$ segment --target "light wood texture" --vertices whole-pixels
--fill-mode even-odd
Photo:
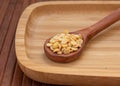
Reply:
[[[24,73],[29,77],[33,79],[41,82],[57,84],[76,85],[74,84],[99,85],[97,84],[105,85],[105,84],[113,86],[118,85],[120,85],[120,36],[120,22],[115,23],[115,24],[108,28],[108,30],[103,32],[101,36],[99,33],[99,37],[95,37],[89,42],[84,50],[84,51],[79,59],[71,63],[64,64],[56,63],[50,60],[45,56],[43,48],[44,43],[46,39],[58,33],[62,32],[67,29],[70,31],[73,31],[87,27],[93,24],[104,17],[120,7],[120,1],[112,2],[114,1],[104,1],[104,3],[100,1],[96,1],[92,2],[88,1],[75,1],[77,2],[69,1],[59,1],[55,2],[46,2],[33,4],[26,8],[21,17],[17,28],[16,37],[16,52],[18,61],[21,68]]]
[[[51,37],[47,39],[46,40],[44,44],[44,50],[47,57],[56,62],[66,63],[67,62],[71,62],[75,60],[80,57],[81,54],[89,40],[95,36],[102,31],[106,30],[110,26],[116,22],[120,20],[120,8],[116,10],[102,19],[96,23],[90,26],[76,31],[70,32],[72,34],[79,34],[77,35],[81,34],[82,36],[83,42],[81,46],[77,51],[67,54],[60,54],[60,55],[53,52],[47,45],[48,42],[50,41]]]

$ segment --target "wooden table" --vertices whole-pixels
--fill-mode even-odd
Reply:
[[[39,1],[49,1],[47,0],[0,0],[0,86],[42,86],[40,85],[49,86],[51,85],[47,84],[42,84],[44,83],[37,82],[31,79],[24,75],[24,74],[19,67],[16,59],[15,48],[15,35],[16,29],[18,22],[19,19],[21,14],[26,7],[31,4]]]

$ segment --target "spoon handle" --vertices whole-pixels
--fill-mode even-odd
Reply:
[[[90,39],[95,36],[95,35],[108,27],[117,21],[120,20],[120,9],[119,9],[115,11],[109,15],[105,17],[101,20],[91,26],[87,29],[86,30],[88,34],[87,37],[88,35],[88,39]]]

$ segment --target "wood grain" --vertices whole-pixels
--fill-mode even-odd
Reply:
[[[16,62],[15,48],[14,43],[14,38],[16,37],[12,36],[15,34],[16,27],[15,27],[19,19],[20,18],[16,18],[17,16],[14,15],[20,15],[23,11],[28,5],[37,2],[46,1],[50,1],[52,0],[0,0],[0,15],[1,13],[0,20],[0,52],[2,52],[2,55],[0,55],[0,86],[11,86],[12,83],[13,85],[17,86],[21,85],[26,86],[45,86],[58,86],[58,84],[56,85],[46,84],[40,83],[42,82],[37,82],[25,76],[20,70],[19,66],[17,66],[15,65],[19,63]],[[113,39],[120,34],[119,33],[118,29],[119,31],[120,29],[116,27],[119,27],[119,24],[117,24],[113,26],[113,27],[117,28],[117,32],[115,28],[113,32],[111,30],[108,32],[110,34],[106,34],[99,36],[101,37],[97,37],[99,40],[99,41],[92,41],[90,42],[94,42],[94,48],[91,43],[87,45],[92,46],[94,50],[94,51],[102,49],[100,48],[102,47],[95,48],[95,46],[103,45],[101,46],[104,47],[105,47],[104,51],[108,51],[112,52],[109,47],[110,45],[113,49],[115,48],[117,52],[119,49],[119,43],[116,42],[114,46],[112,41],[118,41],[118,39]],[[22,7],[20,7],[21,11],[15,11],[19,13],[14,13],[14,11],[16,8],[16,1],[18,2],[21,1]],[[113,86],[119,86],[119,84],[117,82],[119,81],[119,77],[118,79],[113,80],[111,84]],[[84,81],[86,82],[85,84],[81,83],[82,84],[78,86],[94,86],[91,84],[87,84],[91,81],[90,80],[88,81]],[[101,83],[95,82],[93,82],[95,86],[96,85],[101,86]],[[101,81],[106,82],[107,80],[108,84],[110,81],[106,78]],[[106,40],[106,45],[104,45],[104,41],[100,41],[101,40]],[[98,54],[101,55],[99,56],[101,59],[101,60],[105,57],[101,57],[100,56],[104,56],[103,55]],[[18,76],[22,76],[22,78],[14,78]],[[103,84],[106,86],[111,86],[106,83]],[[114,0],[113,3],[117,1],[120,1],[118,0]],[[109,39],[106,39],[105,38],[105,36],[108,37]],[[17,73],[15,73],[15,71],[20,71]],[[112,53],[115,54],[117,57],[117,53]],[[103,2],[103,4],[105,0],[104,0],[100,2]],[[12,28],[9,30],[10,26]],[[11,34],[9,35],[7,37],[7,34]],[[111,41],[108,40],[111,39],[113,40]],[[88,54],[90,55],[91,53],[89,52]],[[92,18],[93,20],[96,18]],[[114,32],[115,30],[116,32],[115,34]],[[15,22],[14,23],[14,24],[11,23]],[[109,35],[113,34],[112,35],[112,36]],[[85,79],[84,76],[83,79]],[[117,65],[118,61],[116,64]],[[1,74],[2,71],[2,76]],[[97,0],[93,0],[95,1]],[[14,16],[15,18],[13,18]],[[106,31],[105,33],[107,33]],[[94,53],[93,51],[92,53]],[[111,61],[110,63],[112,63]],[[14,85],[13,83],[14,81]],[[99,45],[98,43],[99,42]],[[107,63],[107,60],[106,61]],[[108,61],[109,63],[109,60]]]
[[[2,46],[4,42],[7,32],[9,28],[10,22],[12,18],[13,12],[14,12],[15,4],[12,3],[16,3],[16,0],[11,0],[11,2],[9,4],[8,8],[6,12],[6,14],[3,21],[2,20],[2,24],[0,28],[0,53],[1,51],[3,46]],[[0,12],[4,12],[2,11],[0,11]]]
[[[6,36],[7,30],[8,30],[9,24],[10,22],[9,22],[11,18],[12,14],[14,10],[14,6],[13,5],[11,5],[11,2],[9,6],[9,8],[12,8],[7,10],[8,11],[8,14],[5,17],[4,21],[3,21],[3,24],[1,25],[1,29],[0,29],[0,39],[1,39],[1,42],[0,42],[0,51],[3,48],[3,42],[4,42]],[[4,71],[4,69],[5,69],[6,63],[7,62],[7,58],[9,54],[9,49],[7,48],[7,49],[5,49],[5,46],[4,46],[4,50],[0,52],[0,69],[1,71],[0,71],[0,82],[1,82]],[[7,53],[5,54],[5,52]],[[11,47],[9,46],[9,47]],[[8,50],[6,51],[6,50]],[[8,10],[9,10],[9,11]]]
[[[20,66],[26,75],[33,79],[38,81],[56,84],[67,84],[72,85],[79,84],[88,85],[90,84],[94,86],[99,85],[112,85],[110,86],[120,85],[119,80],[120,82],[120,66],[119,61],[120,53],[119,55],[120,49],[120,44],[119,46],[120,41],[119,34],[120,36],[119,30],[120,30],[119,26],[120,22],[117,23],[108,28],[108,30],[102,33],[102,35],[99,34],[99,37],[96,36],[96,38],[92,39],[86,47],[80,58],[76,61],[71,63],[65,64],[61,64],[53,62],[46,57],[43,51],[43,47],[44,41],[48,38],[53,35],[61,32],[68,28],[69,31],[73,31],[87,27],[93,24],[97,21],[101,19],[105,16],[109,14],[120,7],[120,2],[107,1],[103,3],[97,1],[93,2],[87,1],[67,2],[63,2],[57,1],[59,2],[53,2],[39,3],[32,5],[26,9],[20,19],[17,30],[16,39],[16,49],[17,57]],[[24,38],[25,35],[25,40]]]
[[[10,51],[10,52],[7,63],[6,62],[6,67],[4,67],[5,69],[4,68],[4,73],[2,78],[0,86],[7,86],[11,85],[12,80],[14,75],[14,71],[16,63],[16,57],[14,47],[15,49],[15,45],[14,40]],[[26,86],[28,86],[27,84]],[[15,79],[15,81],[16,81],[16,80]]]
[[[0,0],[0,15],[1,13],[0,20],[0,86],[12,86],[10,85],[17,86],[22,86],[20,85],[27,86],[32,86],[32,82],[35,82],[31,79],[25,76],[24,74],[19,67],[16,61],[15,46],[14,42],[16,26],[17,26],[17,23],[22,12],[28,5],[33,3],[38,2],[35,0],[34,1],[32,0]],[[42,83],[37,82],[38,83],[40,84],[37,86],[42,85],[47,85]],[[38,0],[40,1],[42,0]]]
[[[3,3],[1,4],[0,13],[1,16],[0,21],[0,27],[4,18],[4,16],[6,12],[7,8],[9,4],[10,0],[4,0],[0,3]]]
[[[17,83],[17,86],[22,86],[23,73],[20,69],[17,63],[16,65],[14,75],[12,81],[11,86],[16,86]]]
[[[22,86],[32,86],[31,83],[32,85],[32,80],[28,78],[28,77],[24,75],[23,77]]]

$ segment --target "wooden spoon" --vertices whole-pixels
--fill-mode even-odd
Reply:
[[[69,33],[76,34],[81,34],[83,38],[83,42],[81,47],[75,52],[68,54],[62,54],[60,55],[55,53],[51,50],[50,49],[50,48],[45,45],[49,42],[50,38],[46,40],[45,44],[44,45],[44,50],[47,57],[54,61],[59,62],[69,62],[73,61],[79,57],[87,42],[98,33],[104,30],[109,26],[119,20],[120,20],[120,9],[117,10],[101,20],[95,24],[94,24],[91,26],[87,28],[81,30],[73,31],[75,32],[71,32]]]

